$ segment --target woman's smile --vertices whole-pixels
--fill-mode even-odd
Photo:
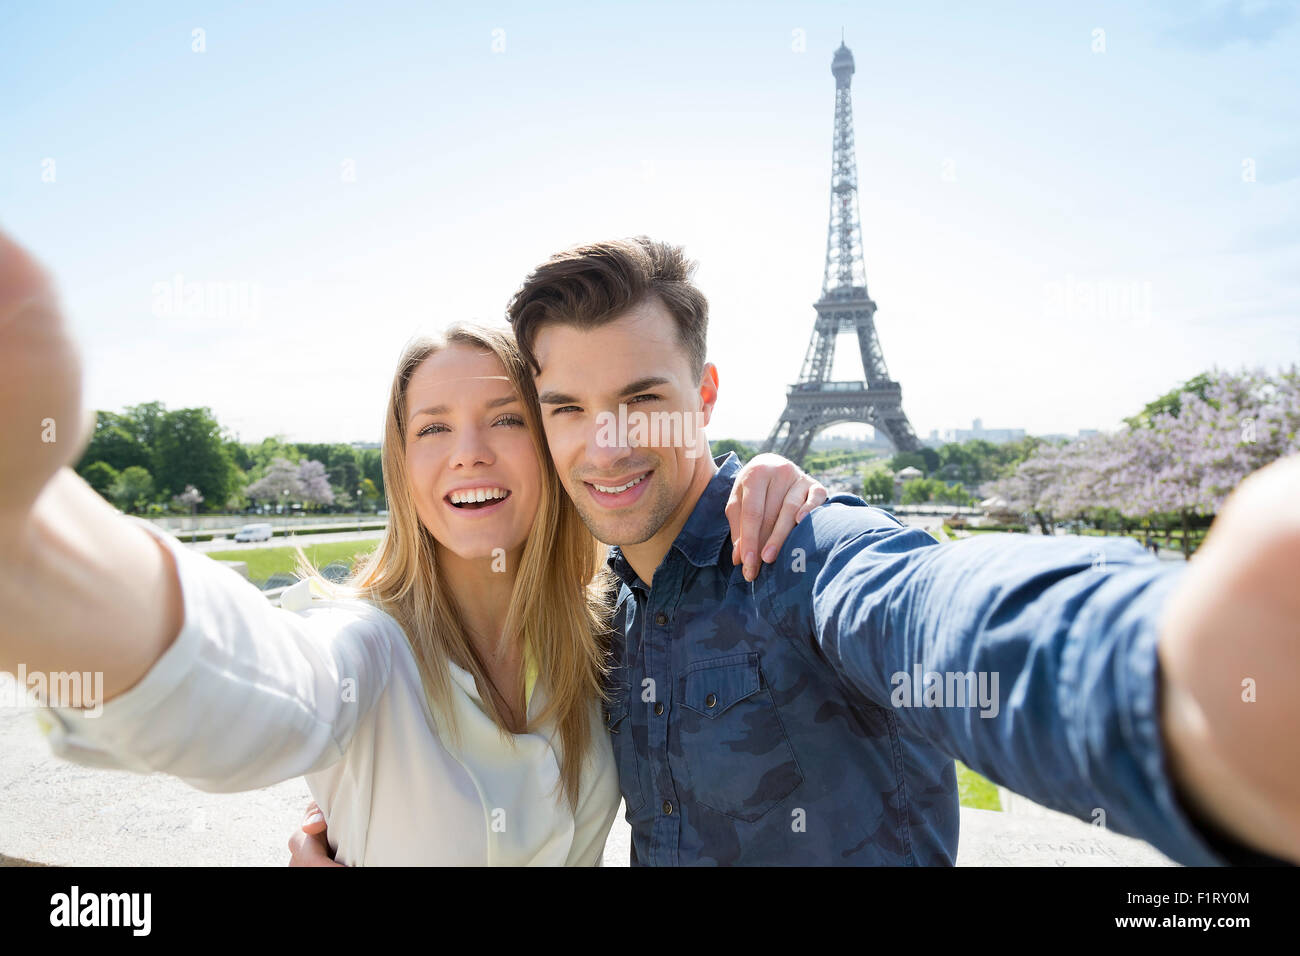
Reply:
[[[511,491],[500,486],[484,484],[454,490],[444,495],[443,499],[449,508],[467,517],[473,516],[478,517],[499,511],[511,497]]]

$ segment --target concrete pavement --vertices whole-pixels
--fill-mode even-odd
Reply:
[[[211,794],[193,789],[171,777],[90,769],[53,758],[28,709],[0,709],[0,865],[129,866],[285,866],[289,858],[287,842],[298,826],[311,795],[299,778],[260,790],[234,794]],[[1004,803],[1012,812],[962,809],[958,866],[1158,866],[1172,863],[1144,843],[1114,834],[1004,793]],[[621,807],[605,847],[604,866],[628,866],[631,835]]]

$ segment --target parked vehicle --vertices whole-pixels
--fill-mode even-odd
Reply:
[[[234,541],[258,541],[269,540],[272,536],[272,527],[270,523],[256,523],[243,526],[234,536]]]

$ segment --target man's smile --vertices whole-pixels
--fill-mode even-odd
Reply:
[[[655,472],[651,470],[631,473],[617,478],[597,481],[584,480],[583,484],[587,489],[590,497],[603,507],[610,508],[620,508],[630,506],[642,496],[648,484],[648,478]]]

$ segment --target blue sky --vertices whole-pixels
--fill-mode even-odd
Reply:
[[[87,356],[87,402],[102,409],[159,399],[171,407],[206,405],[245,441],[276,433],[302,441],[377,440],[394,360],[408,336],[464,318],[500,323],[509,296],[532,265],[572,242],[641,233],[685,244],[711,303],[710,349],[723,385],[711,437],[763,438],[775,422],[808,343],[825,255],[833,94],[829,63],[842,29],[858,64],[853,86],[866,273],[886,358],[917,432],[983,424],[1045,432],[1112,427],[1160,392],[1210,366],[1277,365],[1300,360],[1300,11],[1295,3],[1169,2],[1138,4],[937,3],[319,4],[9,3],[0,17],[0,224],[37,250],[56,274]],[[248,293],[243,307],[167,308],[158,289],[223,283]],[[849,338],[837,355],[837,375],[857,378]]]

